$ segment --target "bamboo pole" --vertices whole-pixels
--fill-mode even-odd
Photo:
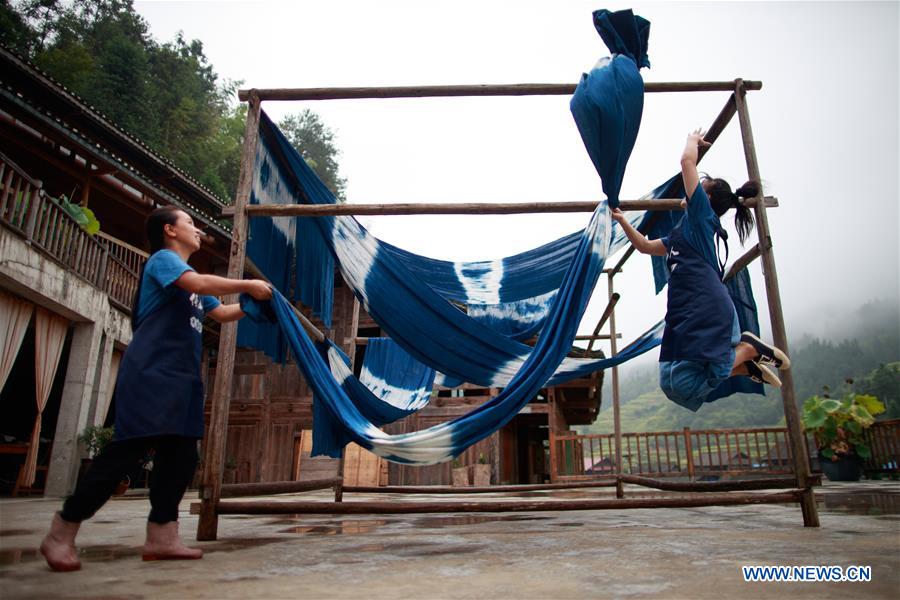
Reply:
[[[198,523],[197,540],[216,540],[218,520],[216,509],[220,497],[224,469],[229,409],[232,392],[236,346],[237,322],[229,322],[221,325],[214,390],[212,395],[209,431],[204,450],[204,466],[200,491],[201,511]],[[243,276],[246,253],[246,240],[249,220],[243,208],[248,205],[253,175],[253,167],[259,132],[259,123],[261,107],[259,98],[251,95],[247,116],[239,182],[235,200],[236,209],[227,274],[228,278],[239,279]],[[236,302],[236,294],[225,298],[226,303]]]
[[[615,365],[612,369],[612,378],[611,382],[613,398],[613,409],[615,444],[615,473],[617,477],[616,490],[616,497],[620,499],[624,498],[624,489],[621,478],[622,472],[622,449],[619,392],[618,369]],[[614,282],[615,270],[608,274],[608,288],[609,300],[612,306],[609,316],[610,354],[613,358],[617,353],[615,310],[614,296],[618,296],[614,291]]]
[[[525,512],[659,508],[669,508],[763,504],[796,502],[801,490],[792,489],[774,493],[753,493],[705,494],[696,496],[656,498],[558,500],[470,502],[376,502],[278,501],[220,501],[217,506],[217,514],[407,514],[475,512]]]
[[[743,269],[755,260],[761,255],[760,245],[758,243],[733,263],[723,278],[723,282],[727,282],[739,273]]]
[[[599,333],[601,329],[610,317],[616,305],[620,298],[619,294],[615,293],[610,296],[608,304],[600,318],[590,338],[590,341],[584,353],[585,358],[589,358],[593,346],[594,340],[599,339]],[[612,334],[610,334],[609,339],[612,339]]]
[[[239,484],[225,484],[221,486],[220,493],[221,498],[254,496],[261,495],[292,493],[311,491],[331,488],[341,482],[339,477],[306,481],[289,481]]]
[[[790,369],[781,371],[782,386],[781,390],[787,426],[788,437],[792,448],[797,486],[803,490],[800,500],[804,523],[808,527],[818,527],[819,522],[814,495],[810,486],[810,470],[794,392],[793,377]],[[768,305],[775,345],[788,353],[788,347],[774,255],[765,204],[758,202],[755,208],[756,225],[766,288]],[[745,97],[746,90],[743,81],[739,79],[735,81],[735,95],[749,179],[761,181],[750,119]]]
[[[238,96],[241,101],[247,101],[253,93],[262,101],[330,100],[347,99],[369,99],[486,96],[572,95],[576,88],[576,84],[570,83],[557,84],[549,83],[527,83],[525,84],[481,84],[459,85],[408,86],[352,87],[308,88],[267,88],[239,90]],[[644,84],[644,93],[677,92],[734,91],[734,82],[651,82]],[[760,90],[763,83],[756,81],[746,81],[747,90]]]
[[[685,492],[715,492],[794,488],[797,483],[793,477],[768,477],[745,480],[739,480],[704,482],[689,482],[667,481],[640,476],[628,475],[621,475],[621,479],[625,483],[666,491]]]
[[[294,216],[385,215],[462,214],[476,215],[505,214],[593,212],[601,201],[563,201],[565,202],[459,203],[392,203],[358,204],[347,203],[337,204],[278,204],[248,205],[243,209],[246,214],[253,217],[259,216],[282,217]],[[625,200],[620,203],[619,209],[625,212],[651,210],[682,210],[680,199],[657,199],[653,200]],[[234,217],[237,207],[224,207],[221,214],[225,218]],[[778,207],[778,198],[767,197],[763,200],[770,207]],[[755,199],[746,201],[747,206],[753,207],[757,204]]]
[[[346,486],[343,490],[347,493],[391,493],[414,494],[469,494],[492,493],[515,493],[529,491],[547,491],[554,490],[614,487],[617,483],[612,479],[605,480],[542,484],[498,485],[473,487],[433,486]]]

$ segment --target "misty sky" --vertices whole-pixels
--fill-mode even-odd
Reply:
[[[651,21],[649,52],[652,69],[642,71],[646,82],[762,80],[763,90],[749,93],[748,101],[765,191],[782,202],[769,213],[789,339],[805,332],[820,334],[844,312],[872,298],[899,298],[898,195],[898,2],[690,2],[371,2],[245,2],[134,2],[158,41],[172,40],[178,30],[203,42],[206,55],[222,79],[244,80],[243,88],[575,82],[607,51],[592,25],[592,10],[629,8]],[[266,102],[262,107],[274,118],[309,107],[318,112],[335,133],[349,202],[564,201],[603,199],[600,183],[577,132],[566,97]],[[571,215],[383,217],[360,218],[377,236],[418,253],[453,260],[496,258],[525,250],[585,226],[589,214]],[[640,134],[625,175],[622,199],[638,198],[678,171],[685,135],[696,126],[709,127],[728,97],[726,93],[647,94]],[[636,256],[615,283],[623,298],[617,310],[619,328],[628,342],[665,314],[665,294],[653,296],[649,258]],[[739,186],[747,177],[736,117],[700,167]],[[602,279],[581,328],[590,331],[605,305],[606,282]],[[751,268],[764,331],[770,329],[759,262]],[[731,259],[744,252],[732,234]]]

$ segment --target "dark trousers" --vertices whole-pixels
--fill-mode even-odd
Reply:
[[[161,524],[177,520],[179,503],[192,479],[198,462],[197,439],[178,436],[159,436],[111,442],[92,462],[77,485],[74,493],[67,498],[60,514],[63,519],[70,522],[80,522],[93,516],[109,499],[119,483],[151,449],[155,451],[150,479],[150,497],[151,509],[148,521]]]

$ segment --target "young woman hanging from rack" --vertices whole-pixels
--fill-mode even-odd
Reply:
[[[734,192],[726,181],[699,175],[697,168],[699,148],[710,144],[703,139],[704,132],[699,129],[689,134],[681,159],[681,170],[687,199],[681,202],[686,214],[666,238],[649,240],[630,225],[621,211],[615,208],[612,214],[636,249],[641,253],[665,257],[669,275],[666,321],[660,352],[660,387],[670,400],[693,411],[698,410],[718,386],[731,376],[747,376],[756,381],[778,387],[782,384],[774,369],[787,369],[791,362],[783,351],[764,342],[750,332],[741,333],[735,308],[723,280],[725,261],[720,261],[717,249],[724,242],[727,261],[727,235],[718,218],[732,209],[736,210],[735,225],[742,244],[754,227],[752,212],[741,200],[758,196],[759,184],[749,181]]]

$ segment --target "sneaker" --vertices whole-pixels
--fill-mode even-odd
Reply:
[[[747,343],[754,347],[759,356],[753,360],[758,364],[763,365],[770,365],[782,370],[790,368],[790,359],[783,351],[776,347],[767,344],[751,332],[746,331],[741,334],[741,342]]]
[[[779,389],[782,385],[782,382],[772,369],[765,365],[752,361],[748,361],[744,363],[748,371],[748,375],[753,382],[768,384]]]

